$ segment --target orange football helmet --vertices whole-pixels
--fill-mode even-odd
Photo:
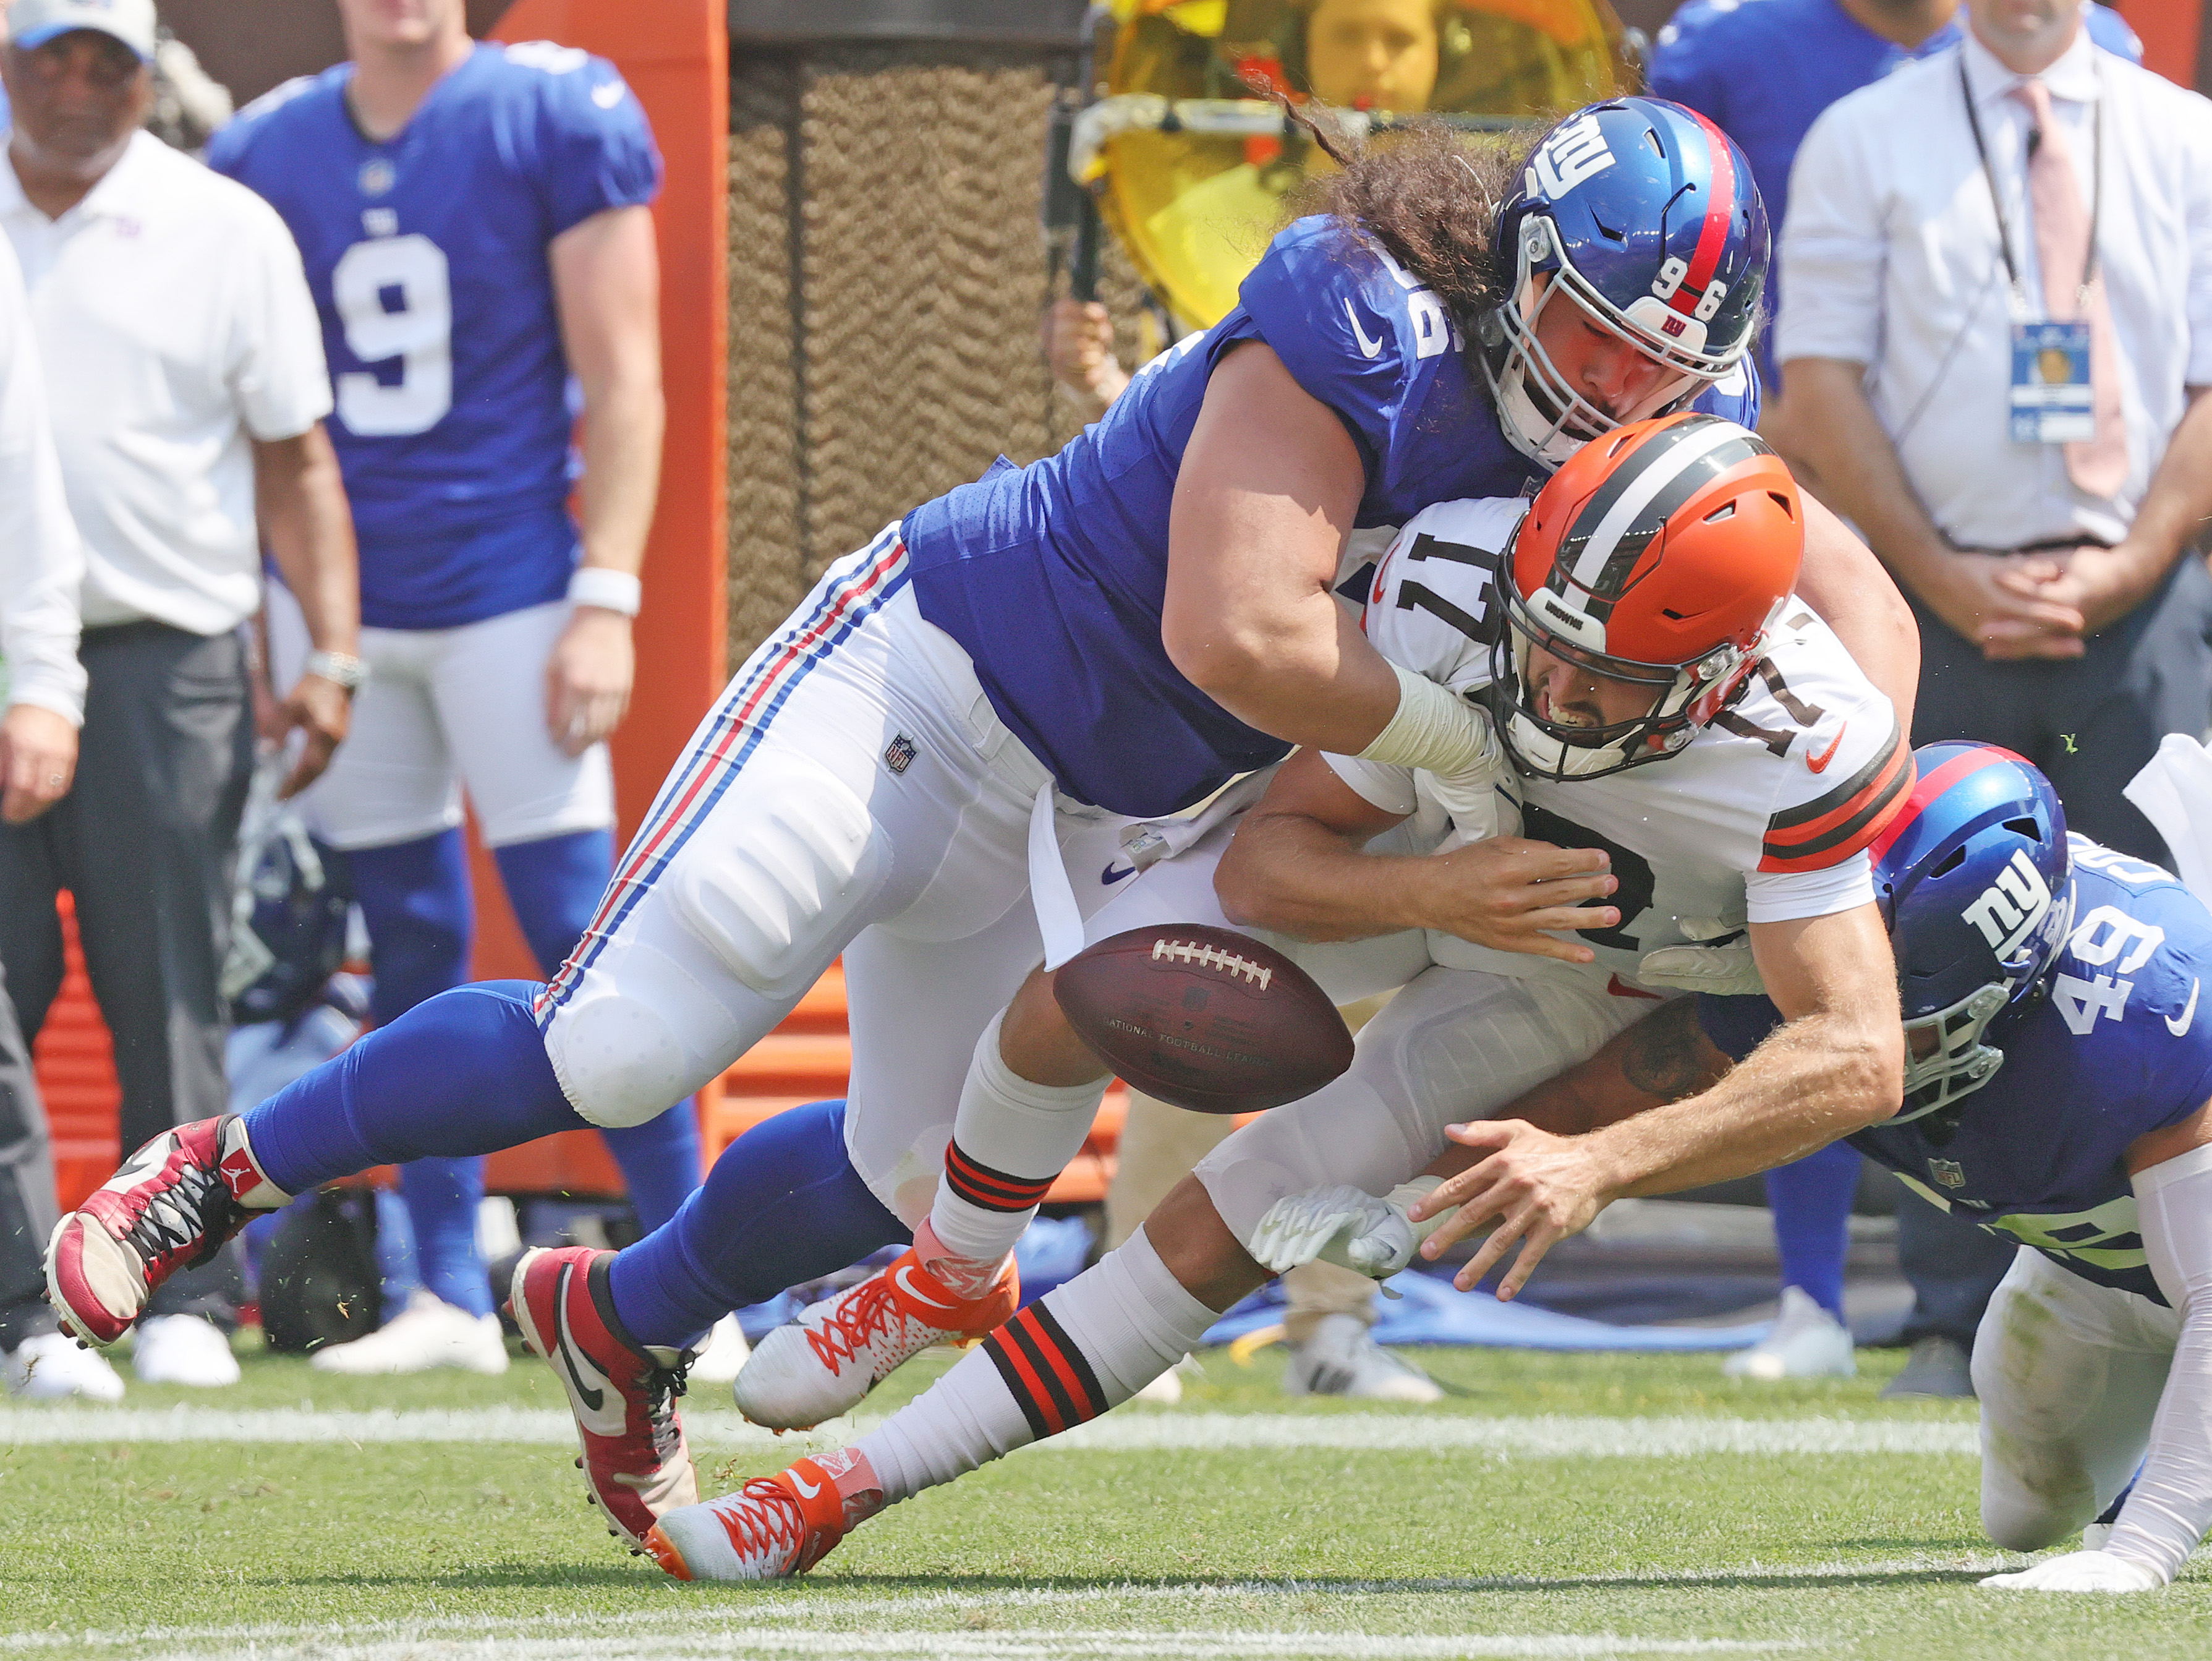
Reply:
[[[1686,412],[1624,426],[1585,446],[1535,496],[1508,550],[1507,623],[1495,649],[1491,696],[1496,723],[1509,752],[1523,772],[1554,779],[1589,778],[1662,759],[1678,751],[1740,695],[1759,655],[1768,620],[1796,582],[1803,546],[1803,510],[1798,489],[1786,465],[1755,434],[1716,416]],[[1656,700],[1646,715],[1599,726],[1570,725],[1539,716],[1530,685],[1529,654],[1534,647],[1607,678],[1652,687]]]

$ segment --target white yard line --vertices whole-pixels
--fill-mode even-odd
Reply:
[[[374,1661],[428,1652],[510,1656],[542,1650],[545,1657],[679,1656],[699,1651],[778,1654],[862,1653],[874,1661],[947,1654],[1245,1658],[1591,1656],[1682,1653],[1759,1653],[1802,1647],[1794,1641],[1637,1638],[1612,1634],[1399,1636],[1236,1630],[1092,1631],[979,1627],[933,1632],[882,1625],[846,1633],[792,1630],[840,1620],[936,1621],[1131,1604],[1188,1619],[1207,1605],[1235,1602],[1248,1621],[1255,1599],[1400,1597],[1665,1582],[1685,1586],[1741,1581],[1846,1582],[1905,1573],[1986,1573],[2018,1565],[2015,1559],[1984,1555],[1807,1565],[1728,1564],[1695,1571],[1631,1570],[1559,1578],[1480,1577],[1241,1581],[928,1591],[901,1596],[845,1597],[831,1585],[801,1584],[741,1594],[668,1585],[665,1607],[623,1614],[450,1616],[309,1624],[240,1624],[105,1631],[0,1631],[0,1653],[98,1655],[131,1651],[151,1661],[252,1655],[267,1661],[294,1655]],[[1075,1640],[1109,1641],[1121,1648],[1070,1651]],[[1060,1647],[993,1651],[985,1646],[1017,1643]]]
[[[1692,1457],[1711,1455],[1973,1455],[1978,1451],[1977,1427],[1967,1421],[1820,1418],[1785,1420],[1683,1416],[1636,1418],[1565,1415],[1489,1418],[1388,1415],[1197,1414],[1142,1412],[1111,1415],[1042,1445],[1053,1451],[1462,1451],[1503,1458]],[[0,1445],[130,1442],[343,1445],[459,1443],[569,1445],[575,1432],[564,1411],[507,1408],[407,1411],[225,1410],[181,1407],[164,1410],[0,1409]],[[778,1439],[727,1414],[687,1415],[687,1433],[696,1447],[800,1451],[864,1429],[867,1421],[825,1427],[811,1437]]]
[[[1720,1654],[1765,1655],[1801,1648],[1799,1642],[1639,1638],[1607,1634],[1365,1635],[1281,1632],[965,1630],[935,1634],[891,1630],[815,1633],[725,1625],[687,1638],[663,1632],[629,1637],[502,1638],[492,1642],[439,1646],[440,1653],[495,1655],[502,1661],[680,1661],[683,1658],[760,1657],[854,1658],[855,1661],[1474,1661],[1486,1658],[1596,1658]],[[312,1657],[313,1661],[421,1661],[425,1649],[411,1638],[356,1646],[311,1640],[299,1648],[255,1646],[250,1651],[167,1651],[149,1661],[228,1661],[250,1654],[257,1661]]]

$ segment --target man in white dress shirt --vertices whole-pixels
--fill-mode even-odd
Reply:
[[[349,514],[322,419],[332,406],[318,319],[290,234],[261,199],[143,132],[156,24],[152,0],[14,0],[0,61],[14,119],[0,173],[0,228],[22,271],[68,508],[82,540],[83,728],[74,789],[35,821],[0,824],[0,956],[25,1038],[34,1039],[63,975],[56,891],[71,890],[93,988],[115,1043],[125,1147],[227,1106],[219,973],[226,943],[235,837],[252,764],[253,736],[240,626],[261,605],[260,544],[264,539],[306,611],[317,656],[285,708],[286,722],[307,734],[295,788],[323,768],[346,727],[350,682],[357,678],[357,582]],[[139,1377],[204,1384],[234,1381],[237,1369],[218,1324],[229,1312],[221,1263],[177,1287],[134,1354]]]
[[[0,820],[18,824],[37,818],[67,793],[74,775],[86,681],[78,660],[78,591],[84,569],[81,545],[69,514],[46,413],[43,381],[19,271],[5,239],[0,239],[0,673],[6,685],[0,700]],[[8,1392],[46,1400],[76,1396],[106,1401],[120,1398],[124,1385],[104,1360],[64,1336],[44,1297],[43,1250],[58,1217],[50,1141],[30,1055],[3,984],[0,981],[0,1382]]]
[[[2202,733],[2212,709],[2212,578],[2187,550],[2212,498],[2212,103],[2091,44],[2076,0],[1969,0],[1966,40],[1832,106],[1808,135],[1793,171],[1777,352],[1785,368],[1788,441],[1825,501],[1856,523],[1919,609],[1924,642],[1915,743],[1971,737],[2002,744],[2036,762],[2059,788],[2072,826],[2125,852],[2164,861],[2162,841],[2120,792],[2167,732]]]

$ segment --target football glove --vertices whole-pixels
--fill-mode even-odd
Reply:
[[[1981,1579],[1978,1585],[1990,1589],[2071,1592],[2125,1593],[2158,1590],[2166,1583],[2154,1569],[2104,1549],[2074,1552],[2047,1560],[2025,1571],[1997,1574]]]
[[[1258,1262],[1279,1274],[1316,1260],[1334,1263],[1380,1281],[1395,1274],[1413,1261],[1417,1248],[1451,1212],[1415,1224],[1407,1214],[1412,1206],[1442,1184],[1442,1178],[1423,1175],[1379,1198],[1350,1184],[1329,1185],[1278,1200],[1261,1218],[1247,1248]]]
[[[1701,944],[1664,947],[1645,954],[1641,959],[1637,977],[1645,983],[1722,996],[1762,995],[1766,991],[1744,925],[1713,919],[1682,919],[1677,924],[1682,933]]]

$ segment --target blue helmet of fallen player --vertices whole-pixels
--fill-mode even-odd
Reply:
[[[1903,1107],[1892,1123],[1921,1117],[1978,1089],[1997,1073],[2004,1056],[1983,1040],[1993,1020],[2036,992],[2071,928],[2074,889],[2063,808],[2047,778],[2026,759],[1995,745],[1968,741],[1933,744],[1916,751],[1919,781],[1909,799],[1872,846],[1876,891],[1897,961],[1908,1051]]]
[[[1739,368],[1753,339],[1770,259],[1770,228],[1744,154],[1706,118],[1668,100],[1632,96],[1577,110],[1551,129],[1533,151],[1518,188],[1498,206],[1492,247],[1514,265],[1511,293],[1479,321],[1480,353],[1504,435],[1530,459],[1556,467],[1584,443],[1619,424],[1664,413]],[[1555,364],[1537,338],[1538,319],[1553,304],[1574,305],[1588,319],[1669,371],[1633,410],[1610,411],[1593,405]]]

